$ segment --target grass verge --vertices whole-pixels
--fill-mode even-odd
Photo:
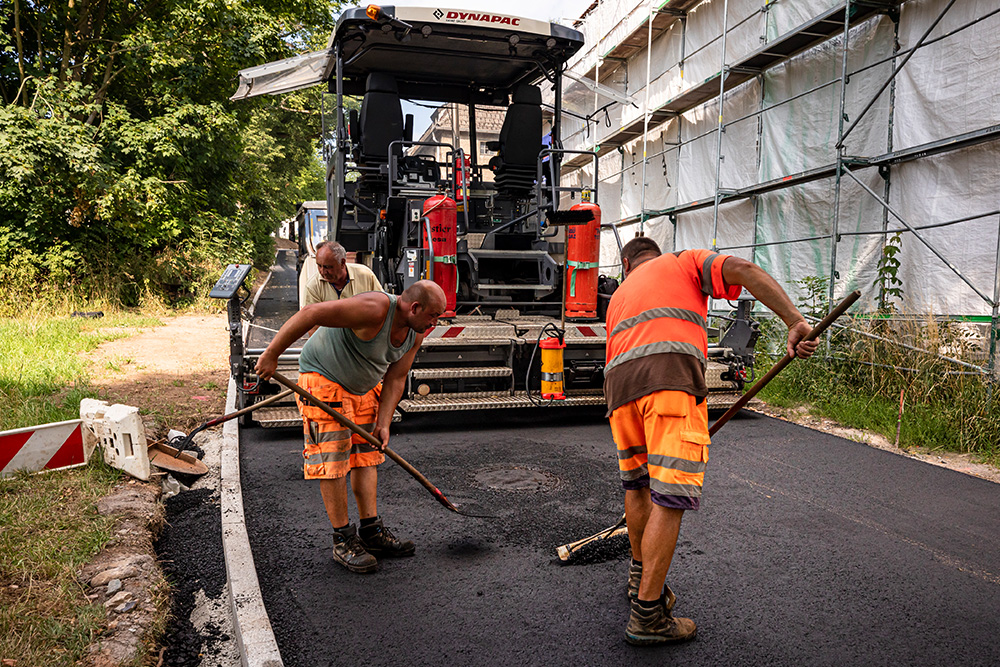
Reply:
[[[159,326],[160,321],[154,317],[125,313],[113,313],[103,318],[53,317],[34,315],[13,319],[0,319],[0,430],[4,430],[77,418],[81,398],[94,396],[94,392],[89,388],[86,361],[80,354],[98,347],[100,343],[129,335],[135,327]]]
[[[108,493],[122,475],[95,457],[87,467],[38,475],[23,474],[0,481],[0,660],[15,660],[16,665],[74,666],[83,656],[85,649],[95,638],[104,620],[104,608],[91,604],[75,574],[78,569],[100,551],[111,537],[112,520],[97,515],[96,501]]]
[[[105,620],[104,608],[90,604],[75,572],[105,546],[111,537],[111,521],[98,515],[94,504],[122,478],[120,472],[105,465],[96,455],[86,467],[37,475],[20,474],[0,481],[0,660],[15,660],[16,665],[72,665],[82,658],[86,647],[95,639]],[[78,418],[80,399],[97,394],[89,385],[87,363],[83,354],[101,343],[130,335],[136,328],[161,325],[157,318],[120,312],[97,319],[32,315],[0,320],[0,431]]]
[[[904,402],[899,437],[899,447],[971,453],[984,462],[1000,466],[1000,390],[985,377],[944,359],[933,352],[942,349],[971,363],[983,363],[982,350],[956,350],[951,336],[934,322],[909,322],[895,325],[876,323],[871,325],[884,341],[849,332],[839,332],[833,337],[829,356],[791,364],[762,390],[759,398],[778,407],[809,406],[814,414],[832,419],[844,425],[879,433],[894,443],[900,414],[900,393]],[[762,373],[775,359],[767,356],[766,350],[774,350],[781,332],[777,326],[758,343],[758,368]],[[889,341],[899,341],[925,352],[904,348]]]

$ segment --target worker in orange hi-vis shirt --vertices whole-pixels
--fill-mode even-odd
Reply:
[[[708,457],[709,442],[705,371],[707,363],[707,298],[736,299],[744,286],[788,325],[787,354],[807,358],[815,352],[819,343],[801,340],[812,330],[781,287],[761,267],[739,258],[699,249],[662,254],[654,240],[639,236],[625,245],[621,253],[625,280],[612,296],[607,313],[607,361],[604,386],[613,437],[616,444],[632,554],[627,589],[632,604],[625,639],[632,644],[656,644],[693,639],[697,629],[692,619],[673,617],[674,594],[665,584],[685,510],[698,510]]]

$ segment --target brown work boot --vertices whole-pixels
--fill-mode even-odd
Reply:
[[[637,599],[642,575],[642,562],[636,563],[635,559],[630,559],[628,572],[627,591],[627,599],[632,600]]]
[[[334,560],[352,572],[359,573],[371,573],[376,571],[378,563],[375,557],[367,551],[358,536],[356,527],[352,524],[341,530],[335,530],[333,534],[334,541],[333,556]]]
[[[361,542],[370,553],[380,557],[403,557],[412,556],[416,550],[413,542],[408,540],[404,541],[399,540],[389,529],[384,526],[380,516],[375,522],[359,529],[359,535]]]
[[[627,587],[627,596],[630,601],[638,599],[638,593],[641,581],[642,573],[642,563],[636,563],[634,560],[630,559]],[[665,585],[663,592],[665,606],[668,613],[672,611],[676,601],[676,596],[669,587]]]
[[[668,597],[665,592],[658,605],[651,609],[646,609],[639,605],[638,600],[632,600],[630,616],[626,629],[626,641],[631,644],[638,645],[646,645],[687,641],[696,637],[696,625],[691,619],[673,617],[671,613],[667,608]]]

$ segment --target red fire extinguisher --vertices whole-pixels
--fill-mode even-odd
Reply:
[[[574,320],[589,320],[597,318],[597,292],[600,246],[600,231],[601,211],[599,206],[591,201],[591,194],[589,190],[583,190],[581,202],[573,206],[570,210],[592,210],[593,220],[587,223],[567,227],[566,259],[567,277],[565,288],[566,318]]]
[[[464,194],[465,178],[471,178],[471,163],[470,158],[462,153],[461,157],[456,155],[454,166],[455,194],[455,199],[459,201],[464,200]],[[464,177],[463,174],[463,164],[464,166]]]
[[[433,255],[433,280],[444,290],[446,297],[446,310],[443,317],[453,317],[456,304],[457,290],[457,212],[455,200],[442,193],[425,200],[423,206],[423,215],[426,219],[421,234],[423,248],[428,248],[428,226],[430,230]]]

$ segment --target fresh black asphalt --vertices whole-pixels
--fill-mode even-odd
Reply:
[[[300,430],[241,429],[242,484],[249,532],[264,599],[285,665],[559,665],[1000,665],[1000,485],[762,416],[746,414],[728,423],[714,438],[701,511],[687,513],[668,581],[679,597],[675,613],[693,618],[700,628],[694,643],[670,647],[634,648],[624,643],[626,558],[575,566],[556,565],[556,547],[615,523],[623,509],[609,427],[599,411],[528,411],[473,412],[406,417],[389,443],[453,500],[472,512],[497,514],[497,520],[463,518],[447,511],[391,461],[380,467],[380,511],[389,527],[418,544],[415,558],[385,562],[378,574],[351,575],[332,561],[330,529],[316,484],[302,479]],[[294,254],[279,251],[274,272],[257,305],[255,322],[275,329],[294,312]],[[539,482],[525,491],[493,488],[520,475]],[[255,329],[251,348],[270,339],[267,329]]]
[[[468,519],[447,511],[391,461],[380,467],[380,511],[389,527],[418,543],[415,558],[384,562],[378,574],[349,574],[330,559],[330,530],[316,484],[301,479],[301,434],[294,429],[241,431],[242,484],[252,547],[267,609],[286,665],[653,665],[1000,665],[1000,485],[751,413],[731,421],[715,436],[701,511],[687,513],[669,580],[679,599],[674,613],[693,618],[700,628],[695,642],[671,647],[635,648],[622,640],[628,609],[624,592],[627,562],[624,558],[579,566],[555,565],[555,547],[614,523],[623,510],[609,428],[598,412],[463,412],[405,419],[389,443],[455,502],[473,511],[494,513],[499,519]],[[492,488],[503,479],[530,473],[541,483],[529,491]]]

